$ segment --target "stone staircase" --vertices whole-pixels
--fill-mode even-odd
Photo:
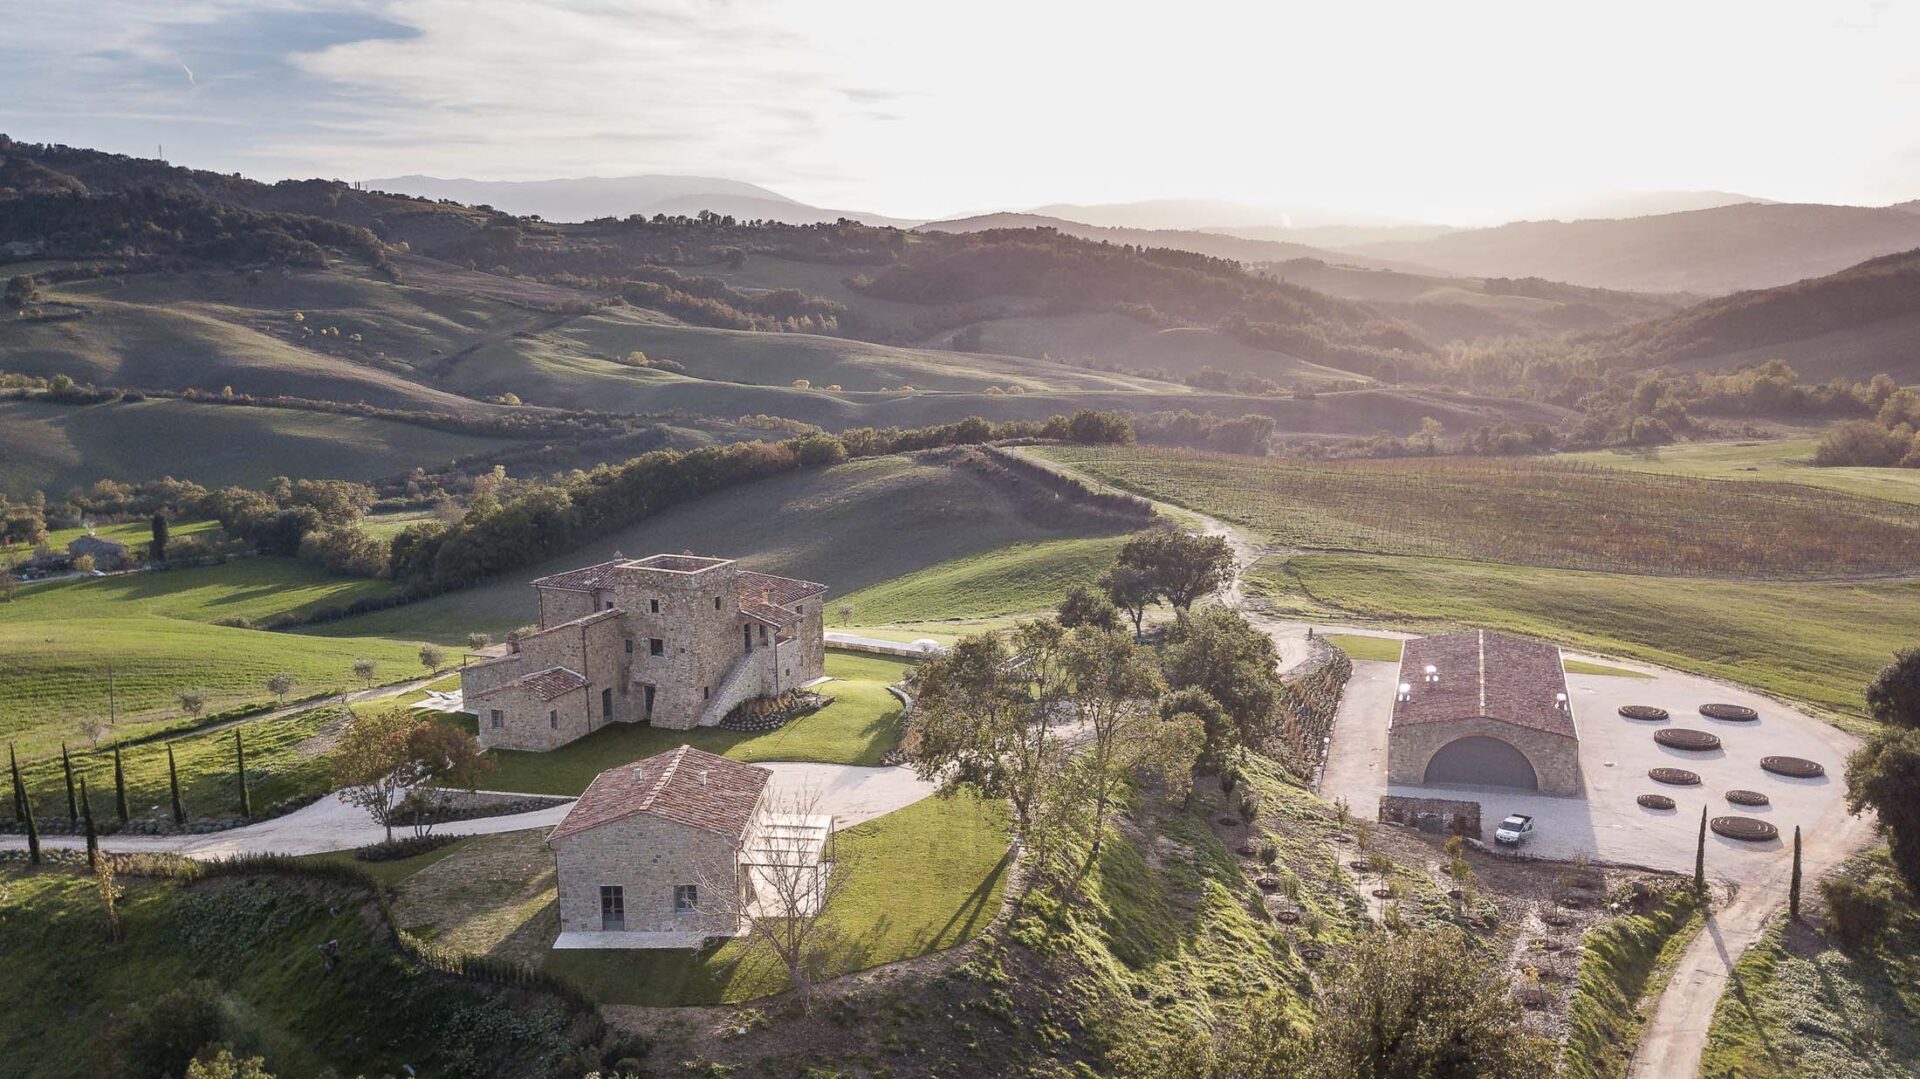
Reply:
[[[717,726],[734,707],[758,694],[765,681],[765,664],[772,662],[773,650],[769,648],[757,648],[751,653],[739,656],[726,675],[710,695],[698,719],[697,727]]]

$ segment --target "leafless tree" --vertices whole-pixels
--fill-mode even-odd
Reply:
[[[790,983],[803,1010],[809,1006],[812,986],[811,970],[828,935],[822,925],[850,878],[845,862],[835,861],[831,817],[821,812],[821,794],[817,789],[803,788],[774,795],[767,800],[733,867],[714,867],[697,874],[697,910],[717,924],[740,924],[750,942],[770,948],[789,971]]]

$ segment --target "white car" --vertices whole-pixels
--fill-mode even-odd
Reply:
[[[1504,819],[1495,831],[1496,843],[1508,845],[1518,845],[1531,836],[1534,827],[1532,818],[1528,815],[1516,814]]]

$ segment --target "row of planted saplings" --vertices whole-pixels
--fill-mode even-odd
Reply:
[[[113,817],[108,820],[96,815],[93,805],[93,793],[84,770],[76,769],[69,747],[62,745],[59,767],[64,787],[67,831],[85,833],[91,850],[100,831],[124,828],[132,821],[125,763],[119,744],[110,749],[113,781]],[[9,744],[9,762],[11,803],[15,824],[27,835],[31,862],[40,862],[40,838],[42,827],[14,747]],[[243,733],[237,730],[233,734],[233,772],[237,793],[235,806],[242,820],[253,819],[252,790],[249,782]],[[190,824],[173,745],[165,743],[170,817],[175,828],[184,829]]]

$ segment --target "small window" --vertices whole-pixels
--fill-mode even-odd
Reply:
[[[702,686],[703,699],[709,699],[710,694],[709,691],[709,687]]]
[[[613,691],[610,687],[602,690],[601,699],[603,719],[611,720],[613,713]]]
[[[649,599],[650,613],[659,613],[660,607],[658,598]]]
[[[697,910],[698,902],[697,885],[676,885],[674,891],[674,909],[676,913],[691,913]]]
[[[558,725],[557,716],[557,710],[550,710],[549,715],[549,725],[551,729],[557,729]]]
[[[602,931],[624,931],[624,891],[622,886],[600,886]]]
[[[492,729],[499,729],[503,728],[504,723],[502,710],[493,708],[490,712],[490,725]]]
[[[649,641],[649,653],[653,656],[664,656],[664,640],[657,638],[651,638]]]
[[[630,655],[634,653],[634,641],[631,639],[625,639],[625,650],[626,654]]]
[[[715,610],[720,610],[722,607],[722,601],[720,596],[716,596],[713,602]]]
[[[764,645],[768,643],[768,630],[765,624],[759,625],[759,639],[761,644]]]
[[[614,601],[610,599],[604,601],[603,610],[612,610],[614,607]]]

